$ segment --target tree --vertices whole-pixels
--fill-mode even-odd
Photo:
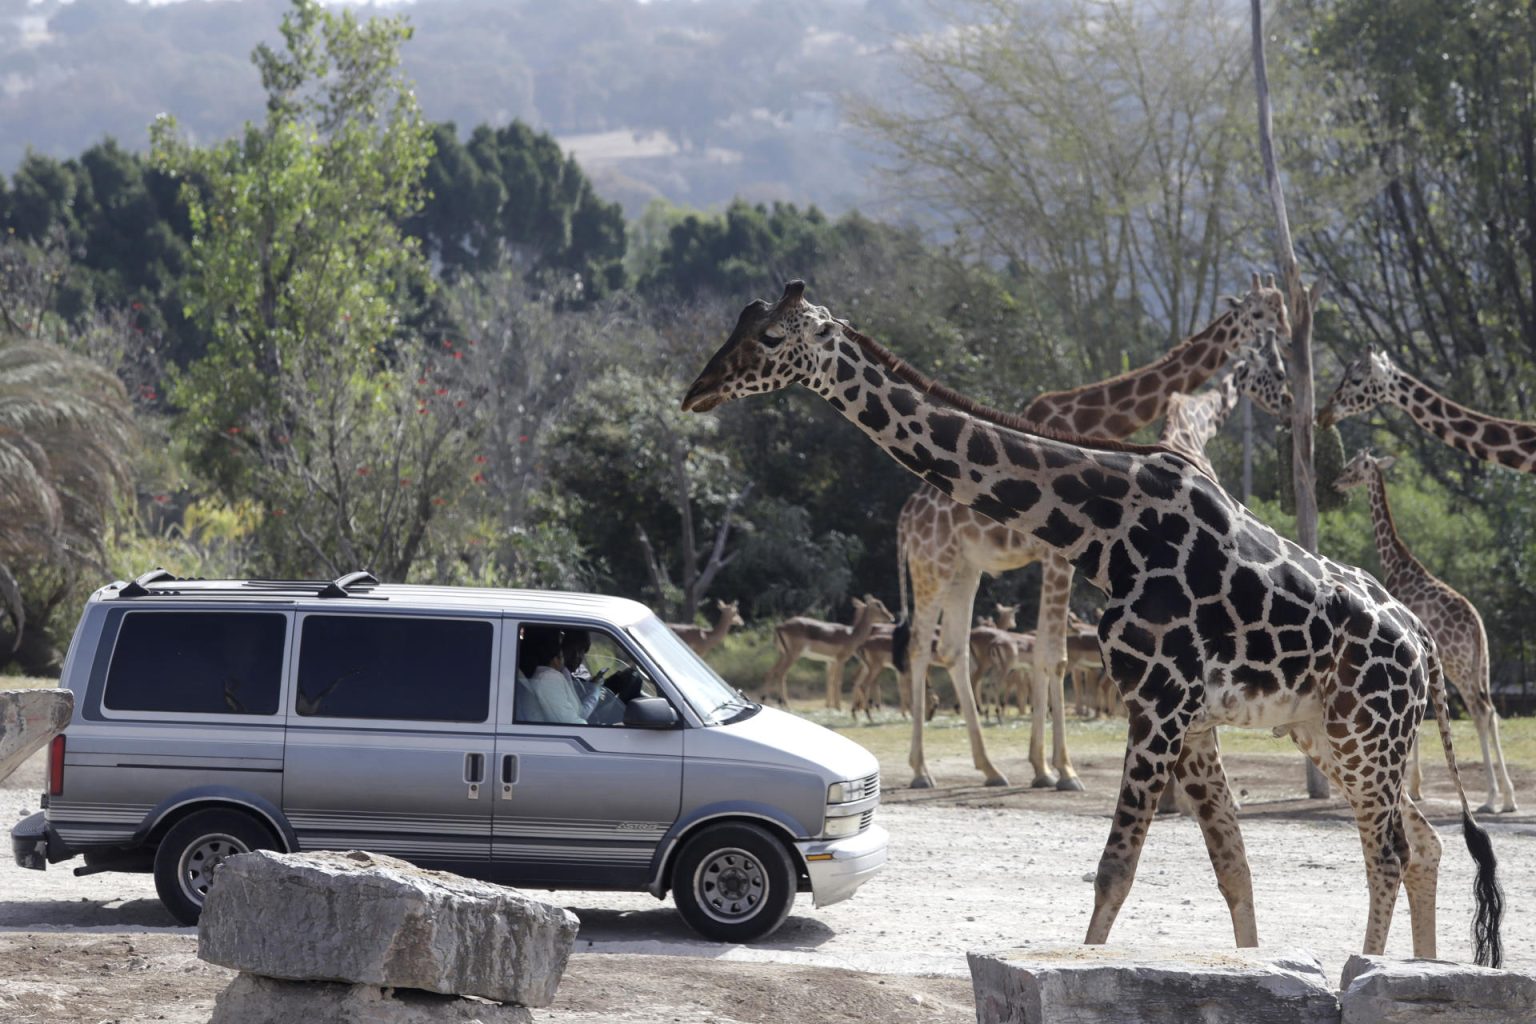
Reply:
[[[128,488],[130,458],[136,438],[125,390],[111,371],[66,349],[59,341],[69,328],[50,312],[52,297],[63,281],[68,267],[60,244],[37,246],[8,238],[0,240],[0,626],[8,617],[11,629],[0,628],[0,665],[17,652],[25,669],[41,672],[54,668],[42,630],[48,613],[82,568],[100,560],[103,537],[118,495]],[[29,625],[24,592],[31,581],[47,590]]]
[[[1054,5],[1006,0],[962,0],[952,5],[953,30],[908,39],[903,67],[916,98],[902,106],[891,100],[855,107],[854,118],[886,149],[899,194],[943,210],[986,259],[1006,261],[1055,307],[1081,351],[1072,353],[1083,379],[1120,372],[1125,346],[1142,338],[1131,359],[1197,328],[1232,277],[1231,265],[1246,227],[1244,189],[1247,111],[1238,88],[1248,74],[1241,32],[1225,7],[1209,0]]]
[[[593,301],[623,285],[624,223],[619,206],[599,199],[573,158],[564,155],[554,138],[516,122],[500,128],[478,125],[464,144],[451,123],[433,126],[434,155],[426,170],[427,198],[419,211],[407,225],[448,277],[492,269],[515,255],[533,272],[552,270],[563,273],[574,299]]]
[[[467,409],[472,396],[457,348],[433,351],[401,329],[406,288],[426,281],[426,262],[397,225],[421,207],[421,179],[431,153],[429,135],[409,86],[398,74],[398,49],[411,35],[401,18],[358,20],[349,10],[333,14],[314,0],[294,0],[281,25],[283,49],[260,45],[252,55],[267,93],[267,117],[230,141],[202,151],[183,141],[172,118],[159,119],[152,129],[156,166],[185,180],[181,192],[193,230],[187,287],[190,312],[211,337],[207,353],[171,378],[169,394],[194,465],[228,502],[254,501],[263,511],[262,539],[269,570],[283,574],[369,567],[391,579],[404,579],[431,541],[432,530],[472,480]]]

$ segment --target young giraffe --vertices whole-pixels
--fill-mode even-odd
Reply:
[[[1289,418],[1292,400],[1275,331],[1266,331],[1262,338],[1242,351],[1232,364],[1231,372],[1218,384],[1196,394],[1169,395],[1167,415],[1159,437],[1159,444],[1179,452],[1214,479],[1216,474],[1204,448],[1226,422],[1241,396],[1246,395],[1276,418]]]
[[[1536,424],[1493,417],[1458,404],[1442,396],[1397,367],[1385,353],[1372,349],[1348,367],[1337,389],[1317,415],[1319,425],[1328,426],[1368,410],[1385,400],[1399,406],[1423,429],[1446,443],[1479,459],[1536,475]]]
[[[1212,728],[1224,724],[1284,730],[1348,798],[1355,815],[1368,873],[1370,906],[1363,951],[1383,952],[1399,886],[1408,890],[1415,957],[1435,956],[1435,901],[1440,845],[1434,830],[1402,789],[1404,764],[1427,702],[1432,700],[1448,765],[1461,795],[1464,839],[1477,865],[1475,937],[1477,962],[1499,964],[1501,907],[1491,843],[1473,819],[1456,771],[1442,676],[1432,637],[1420,622],[1366,573],[1314,556],[1276,534],[1183,457],[1166,449],[1046,435],[1019,417],[983,408],[913,370],[871,339],[803,299],[804,283],[794,281],[775,306],[758,299],[743,310],[732,333],[685,394],[682,409],[703,413],[735,398],[800,384],[824,399],[900,464],[964,505],[1040,540],[1072,562],[1109,599],[1098,629],[1102,648],[1128,711],[1129,727],[1118,807],[1096,877],[1095,905],[1085,941],[1103,944],[1130,885],[1158,796],[1172,774],[1192,800],[1240,947],[1257,945],[1250,875]]]
[[[1378,458],[1368,451],[1360,451],[1344,468],[1333,485],[1343,492],[1363,485],[1367,488],[1373,520],[1375,542],[1386,589],[1415,612],[1435,637],[1448,680],[1461,695],[1477,728],[1487,779],[1487,799],[1478,811],[1494,812],[1502,792],[1502,811],[1517,811],[1513,785],[1507,771],[1499,737],[1498,717],[1491,700],[1487,641],[1482,618],[1469,600],[1435,576],[1411,553],[1397,532],[1388,501],[1383,473],[1396,462],[1391,456]],[[1409,792],[1417,799],[1417,752]]]
[[[1067,661],[1066,622],[1074,568],[1036,538],[1009,530],[927,485],[908,498],[898,518],[897,539],[901,624],[894,653],[902,683],[912,689],[914,706],[923,704],[928,666],[934,663],[948,670],[967,726],[974,767],[984,775],[986,786],[1008,785],[1007,777],[989,761],[972,693],[966,637],[982,573],[995,574],[1042,562],[1042,577],[1031,680],[1033,706],[1052,709],[1052,774],[1044,759],[1044,710],[1032,716],[1029,758],[1034,772],[1033,786],[1082,790],[1066,749],[1062,686]],[[1163,414],[1169,394],[1196,389],[1237,349],[1271,328],[1288,337],[1290,331],[1283,294],[1254,274],[1246,296],[1227,300],[1228,308],[1199,333],[1188,338],[1151,363],[1115,377],[1067,391],[1040,394],[1025,410],[1022,418],[1045,428],[1096,438],[1122,440]],[[933,785],[923,751],[922,721],[914,717],[909,759],[915,789]],[[938,631],[936,650],[902,641],[908,636],[931,637]],[[909,576],[913,603],[906,603]]]

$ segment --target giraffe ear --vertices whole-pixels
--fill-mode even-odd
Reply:
[[[1380,471],[1384,473],[1392,468],[1395,464],[1397,460],[1395,456],[1389,455],[1385,455],[1377,458],[1377,466]]]

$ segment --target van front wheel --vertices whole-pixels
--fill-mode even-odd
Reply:
[[[158,894],[163,904],[183,924],[194,925],[198,922],[210,884],[219,865],[229,856],[254,850],[276,848],[269,830],[249,816],[236,811],[217,809],[192,814],[171,828],[159,844],[154,861],[154,877]]]
[[[724,942],[749,942],[769,935],[783,923],[795,899],[796,877],[789,853],[772,834],[752,824],[735,823],[710,826],[693,837],[680,853],[673,869],[672,890],[679,913],[693,929],[708,939]]]

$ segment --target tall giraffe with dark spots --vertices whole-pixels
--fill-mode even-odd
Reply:
[[[914,371],[874,341],[803,298],[804,284],[792,281],[775,305],[758,300],[744,308],[730,337],[704,368],[683,399],[683,409],[704,412],[735,398],[800,384],[825,400],[905,468],[967,507],[1050,546],[1109,598],[1098,628],[1102,653],[1129,713],[1129,728],[1117,809],[1099,865],[1087,942],[1103,943],[1127,894],[1160,791],[1175,778],[1192,802],[1241,947],[1258,944],[1248,865],[1214,735],[1217,725],[1267,727],[1287,733],[1349,799],[1365,854],[1370,906],[1363,951],[1383,952],[1398,888],[1408,892],[1415,957],[1435,956],[1435,901],[1441,842],[1402,787],[1406,758],[1428,701],[1434,709],[1447,762],[1461,798],[1464,839],[1477,865],[1475,937],[1477,962],[1499,964],[1501,902],[1489,838],[1473,818],[1457,773],[1439,659],[1427,629],[1368,574],[1312,555],[1274,533],[1185,458],[1169,450],[1047,434],[1019,417],[982,407]]]
[[[968,638],[975,596],[982,576],[1043,563],[1033,659],[1030,758],[1036,787],[1082,788],[1067,752],[1061,682],[1067,666],[1067,616],[1074,573],[1071,564],[1031,537],[1010,531],[931,486],[923,486],[908,499],[897,518],[897,548],[902,622],[892,645],[901,685],[912,692],[913,707],[924,706],[929,664],[943,666],[950,676],[967,726],[973,761],[990,787],[1009,783],[987,754],[973,694]],[[1043,393],[1027,406],[1022,417],[1047,428],[1100,439],[1122,440],[1164,414],[1170,396],[1198,388],[1240,348],[1252,345],[1268,329],[1290,334],[1284,298],[1278,289],[1254,276],[1245,296],[1225,300],[1223,311],[1211,323],[1152,362],[1112,378],[1065,391]],[[923,720],[915,715],[909,757],[914,789],[932,786],[923,748]],[[1044,724],[1047,705],[1052,713],[1053,752],[1049,771],[1044,757]],[[912,597],[909,615],[906,594],[909,581]]]
[[[1350,365],[1335,392],[1317,415],[1318,424],[1327,426],[1367,411],[1384,401],[1401,407],[1421,428],[1448,444],[1477,458],[1526,473],[1536,473],[1536,424],[1494,417],[1458,404],[1398,368],[1386,353],[1373,349]]]

